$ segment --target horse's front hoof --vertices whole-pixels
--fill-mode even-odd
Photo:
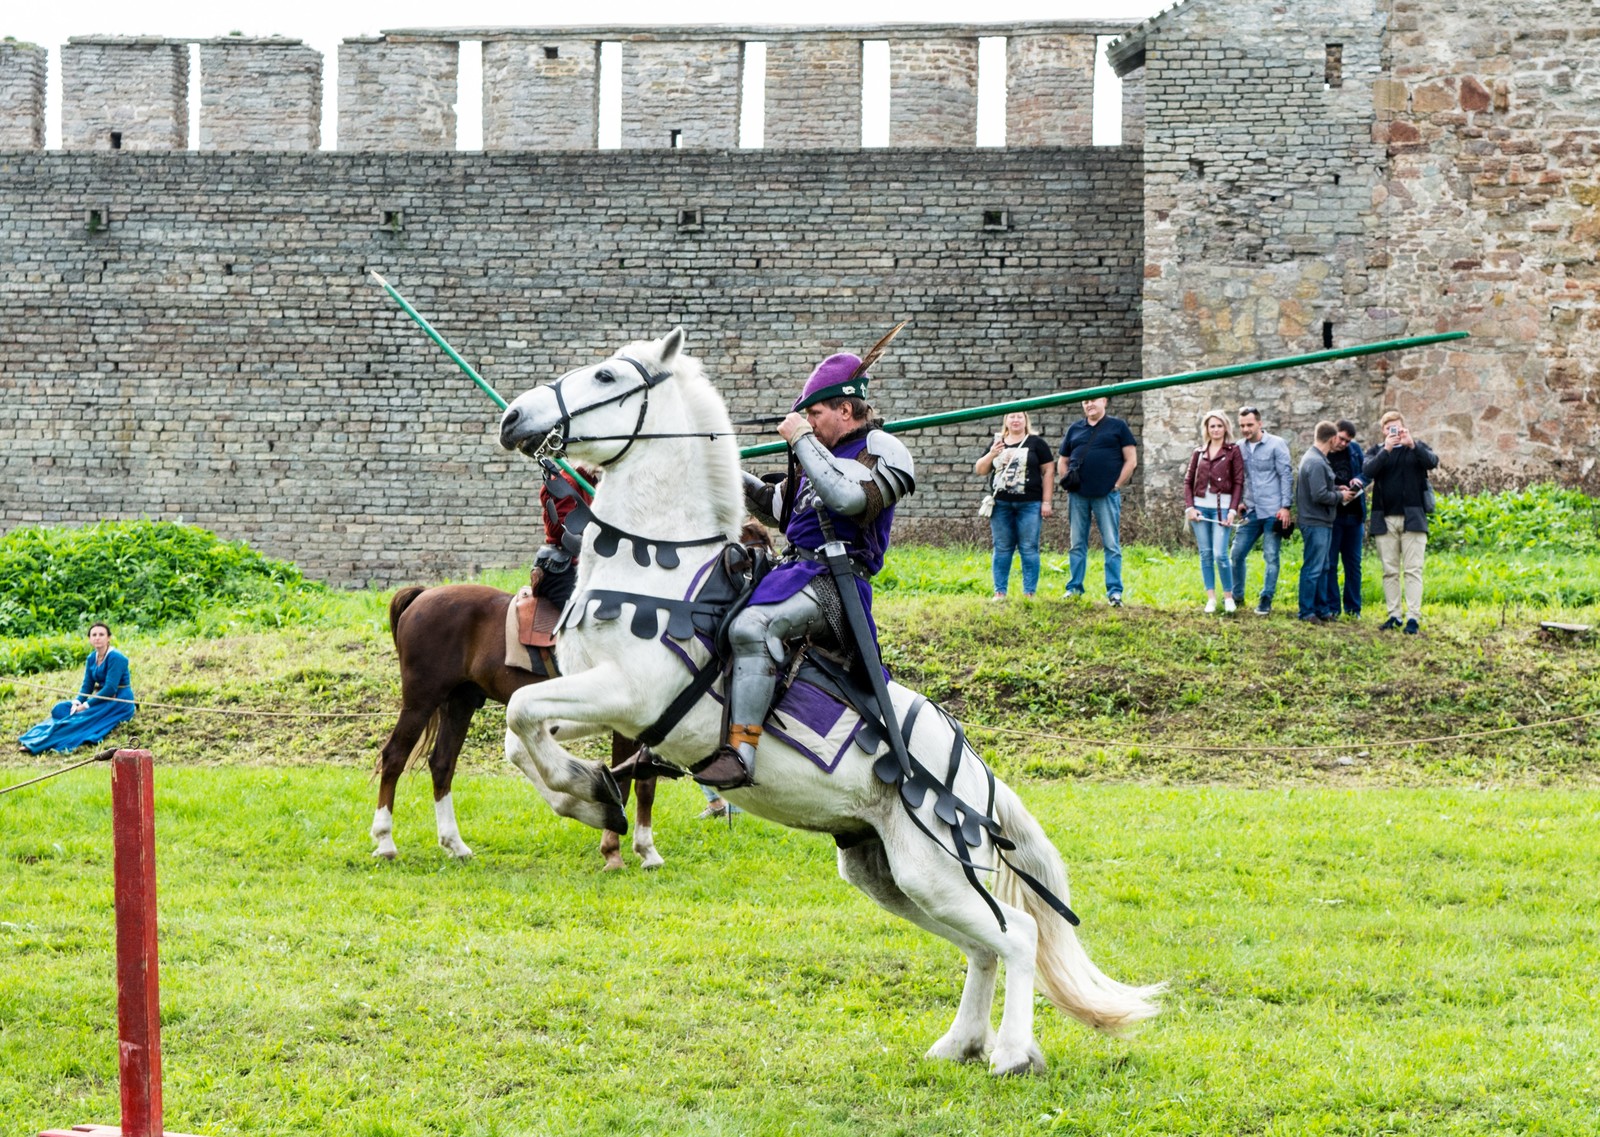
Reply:
[[[987,1059],[994,1046],[994,1040],[991,1032],[988,1038],[957,1037],[952,1033],[947,1034],[939,1040],[926,1052],[925,1057],[929,1059],[967,1063],[980,1062]]]
[[[371,855],[375,858],[391,861],[396,860],[398,853],[397,848],[392,844],[385,845],[381,845],[373,851]]]
[[[605,862],[602,871],[611,872],[622,870],[626,868],[626,864],[620,854],[614,853],[605,856]]]
[[[442,838],[439,842],[441,848],[453,859],[464,862],[474,857],[474,851],[458,838]]]
[[[618,782],[609,769],[604,766],[597,766],[593,799],[600,803],[615,806],[620,813],[624,802]],[[606,827],[620,834],[626,833],[626,825],[615,827],[608,824]]]

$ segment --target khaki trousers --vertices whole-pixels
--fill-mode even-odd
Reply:
[[[1404,531],[1404,517],[1385,515],[1386,533],[1374,537],[1382,568],[1382,584],[1388,615],[1393,618],[1419,620],[1422,595],[1422,571],[1428,534]],[[1402,616],[1402,585],[1404,594],[1404,612]]]

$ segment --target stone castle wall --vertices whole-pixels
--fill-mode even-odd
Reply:
[[[1379,340],[1404,325],[1373,303],[1371,194],[1383,168],[1383,149],[1372,140],[1373,85],[1382,73],[1382,21],[1371,0],[1348,0],[1288,8],[1235,0],[1192,1],[1168,14],[1171,25],[1148,35],[1144,59],[1145,251],[1144,372],[1154,376]],[[1161,496],[1177,496],[1205,411],[1255,403],[1271,431],[1285,435],[1298,455],[1309,429],[1322,417],[1375,422],[1384,383],[1364,358],[1145,394],[1147,487]],[[1338,45],[1339,84],[1328,83],[1329,45]]]
[[[1381,302],[1407,334],[1447,327],[1471,331],[1470,341],[1394,357],[1384,372],[1383,405],[1397,407],[1439,449],[1443,462],[1470,479],[1549,477],[1600,489],[1600,273],[1595,264],[1600,237],[1600,8],[1587,0],[1537,0],[1513,6],[1468,5],[1450,0],[1394,0],[1391,31],[1392,72],[1378,87],[1377,137],[1387,149],[1389,168],[1373,197],[1385,243],[1375,253]]]
[[[1140,365],[1140,160],[1122,147],[1072,150],[779,152],[687,150],[642,162],[628,153],[409,154],[27,154],[6,156],[0,240],[0,525],[86,522],[105,517],[184,518],[341,582],[424,580],[525,561],[534,543],[535,468],[496,447],[497,412],[365,275],[380,269],[508,396],[678,323],[739,417],[782,411],[817,359],[834,350],[862,350],[899,318],[914,321],[876,370],[875,403],[892,419],[1136,376]],[[919,490],[902,511],[911,526],[970,516],[982,489],[970,466],[997,423],[975,423],[918,434]],[[110,224],[92,232],[83,222],[86,205],[102,206]],[[1057,439],[1070,411],[1039,416],[1047,435]],[[985,228],[999,210],[1010,227]]]
[[[317,150],[321,141],[322,55],[298,41],[280,38],[254,39],[227,37],[203,42],[200,46],[201,108],[199,119],[199,149],[204,150]]]
[[[511,38],[486,41],[482,50],[483,88],[483,147],[488,151],[596,149],[599,136],[598,77],[599,73],[599,43],[571,37],[552,36],[536,38]]]
[[[1344,415],[1371,432],[1382,410],[1396,406],[1442,456],[1441,480],[1481,486],[1548,478],[1600,490],[1600,277],[1593,268],[1600,204],[1600,11],[1588,0],[1544,0],[1515,7],[1471,0],[1350,0],[1287,8],[1246,0],[1187,0],[1112,46],[1112,60],[1144,90],[1146,289],[1144,371],[1157,374],[1445,330],[1468,330],[1466,342],[1147,395],[1149,487],[1175,496],[1202,408],[1257,403],[1298,453],[1317,419]]]
[[[63,148],[75,150],[161,151],[186,149],[188,142],[189,113],[188,108],[189,55],[187,42],[154,37],[73,37],[61,48]]]
[[[39,149],[45,145],[45,111],[48,51],[35,45],[5,41],[0,43],[0,151]]]

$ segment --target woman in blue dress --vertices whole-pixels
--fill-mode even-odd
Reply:
[[[91,626],[89,638],[92,649],[86,660],[83,682],[75,700],[58,702],[52,710],[52,717],[27,731],[18,739],[25,750],[37,754],[49,750],[68,752],[86,743],[98,742],[107,736],[116,725],[133,717],[136,709],[130,683],[129,661],[123,653],[110,647],[111,632],[107,624],[98,622]]]

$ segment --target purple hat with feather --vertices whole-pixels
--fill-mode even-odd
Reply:
[[[841,353],[831,355],[818,364],[807,381],[801,394],[791,408],[792,412],[799,412],[816,403],[835,398],[852,396],[865,399],[869,380],[861,358],[853,354]]]

